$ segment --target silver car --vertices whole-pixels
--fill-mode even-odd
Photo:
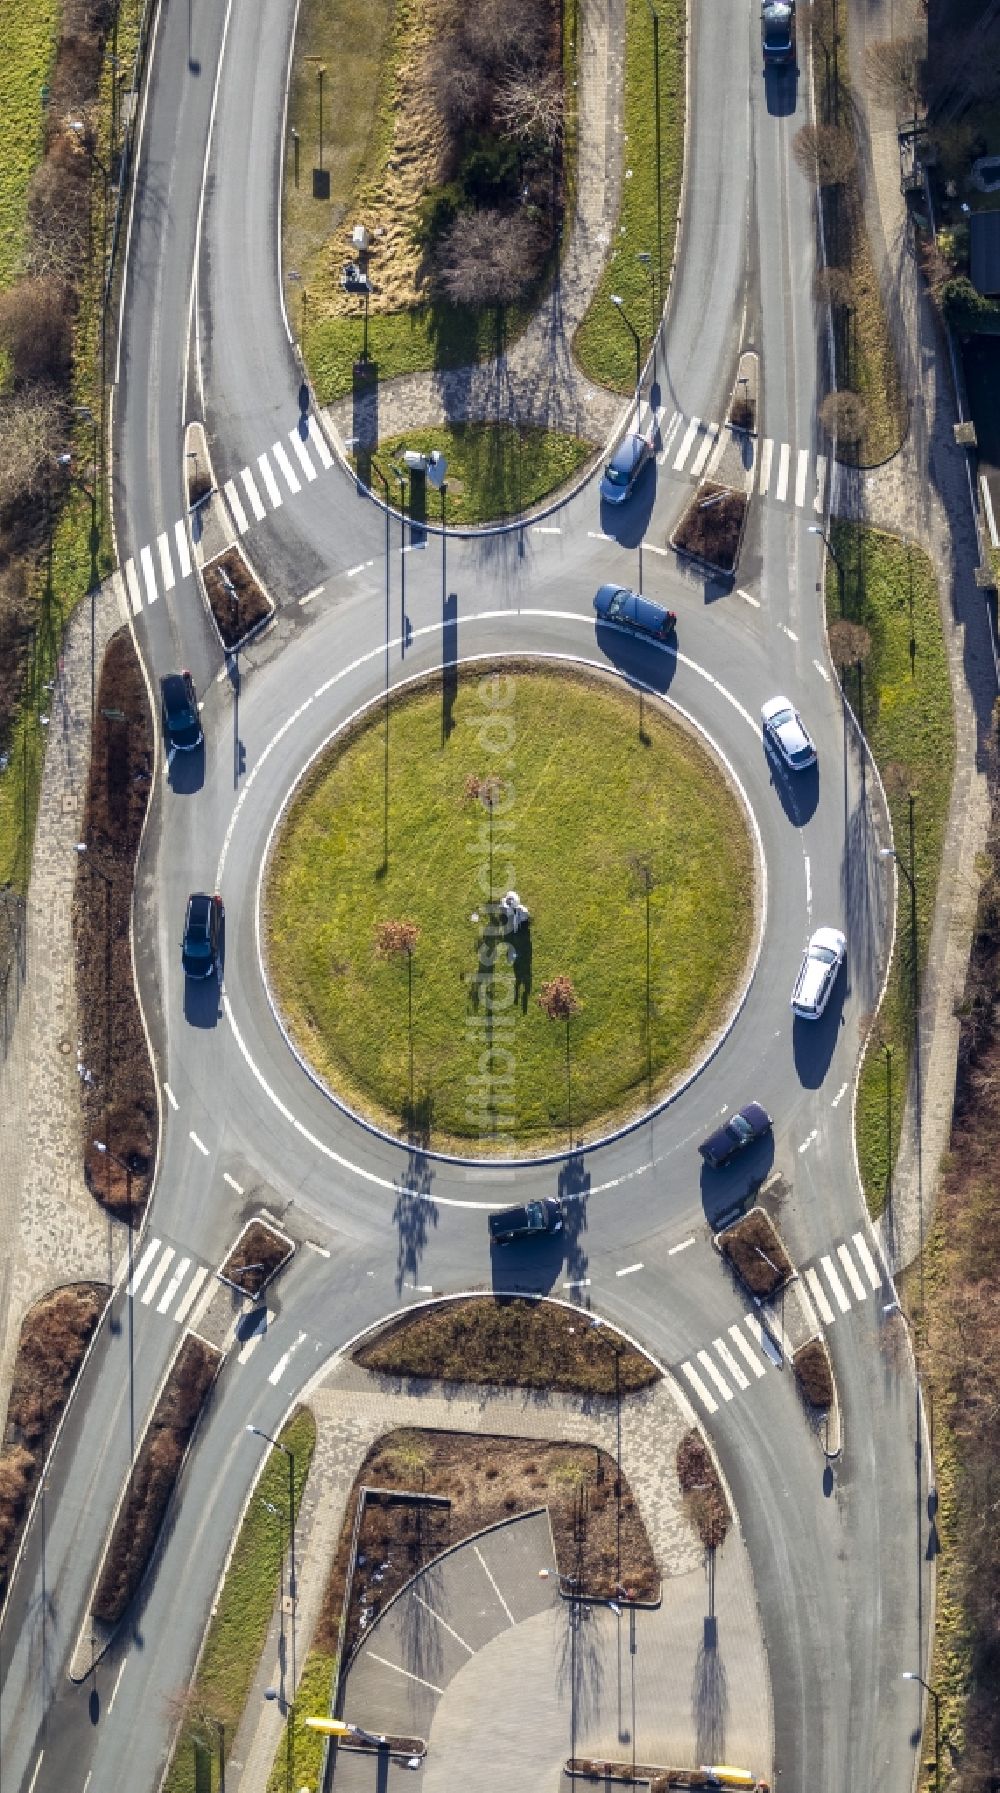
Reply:
[[[800,1018],[814,1020],[821,1016],[827,1004],[840,968],[846,956],[846,937],[839,929],[823,927],[815,931],[808,943],[792,993],[791,1004],[794,1013]]]
[[[798,713],[788,698],[779,695],[762,705],[761,718],[766,741],[792,770],[802,770],[815,764],[817,757],[815,747]]]

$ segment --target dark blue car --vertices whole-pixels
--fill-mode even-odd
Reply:
[[[660,640],[668,639],[676,629],[676,614],[650,599],[627,588],[607,583],[598,589],[594,599],[594,608],[599,621],[614,623]]]
[[[606,467],[599,489],[601,500],[606,503],[616,505],[625,501],[629,496],[641,471],[654,453],[654,440],[652,435],[628,434],[621,442]]]

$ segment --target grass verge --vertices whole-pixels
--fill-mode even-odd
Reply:
[[[309,1651],[299,1682],[293,1717],[293,1735],[289,1745],[287,1720],[267,1784],[267,1793],[287,1793],[289,1782],[289,1762],[293,1765],[292,1785],[298,1788],[318,1788],[326,1738],[306,1725],[306,1717],[325,1717],[329,1715],[330,1697],[337,1657],[332,1652],[316,1647]]]
[[[288,1459],[279,1452],[271,1450],[243,1520],[193,1681],[180,1710],[181,1726],[162,1793],[214,1793],[220,1785],[218,1770],[218,1728],[220,1724],[231,1738],[241,1716],[258,1664],[274,1609],[288,1537],[287,1524],[289,1482]],[[298,1513],[315,1443],[316,1433],[314,1418],[307,1409],[299,1409],[279,1435],[279,1440],[294,1457],[295,1509]],[[265,1501],[285,1515],[285,1523],[279,1525]]]
[[[0,0],[0,39],[3,43],[3,55],[0,61],[0,115],[3,119],[4,154],[0,161],[0,291],[9,285],[17,270],[24,242],[27,190],[31,175],[42,153],[45,113],[41,94],[49,78],[55,47],[57,8],[53,0],[42,0],[27,8],[13,0]]]
[[[512,663],[500,671],[429,682],[393,703],[389,723],[388,862],[385,858],[385,724],[380,710],[316,764],[289,810],[269,868],[266,899],[269,973],[291,1029],[319,1072],[348,1097],[388,1122],[485,1151],[566,1138],[564,1129],[633,1110],[687,1067],[721,1022],[749,952],[754,914],[755,858],[739,800],[699,740],[664,712],[610,682]],[[516,883],[532,915],[509,960],[488,901]],[[543,983],[566,973],[583,1005],[568,1029],[550,1023],[538,1000]],[[413,921],[419,931],[413,955],[380,954],[377,928],[392,919]],[[499,778],[494,824],[468,783],[485,775]],[[650,952],[647,1005],[647,875]]]
[[[518,429],[511,424],[467,424],[415,430],[385,439],[379,444],[378,459],[388,464],[406,448],[427,454],[436,449],[448,458],[447,493],[444,499],[432,489],[421,490],[420,480],[410,483],[411,515],[416,522],[446,520],[449,525],[477,525],[519,515],[568,482],[593,452],[593,446],[580,438],[545,429]]]
[[[859,679],[856,665],[843,673],[846,694],[863,724],[887,793],[895,844],[903,865],[909,870],[909,793],[914,793],[914,876],[916,887],[918,969],[924,965],[931,931],[954,770],[955,737],[949,673],[936,583],[930,562],[920,550],[894,536],[850,523],[832,523],[833,548],[844,569],[844,618],[865,630],[870,643]],[[913,1041],[911,901],[906,879],[900,874],[894,956],[878,1021],[861,1068],[856,1115],[858,1158],[866,1198],[873,1218],[882,1212],[897,1151]],[[833,645],[841,612],[838,571],[831,559],[827,567],[826,609]]]
[[[659,232],[658,228],[656,107],[654,101],[654,41],[652,15],[647,0],[627,0],[624,85],[624,124],[622,200],[614,244],[593,299],[577,331],[573,347],[577,361],[587,377],[624,393],[635,389],[635,349],[633,336],[611,302],[612,293],[622,298],[624,311],[641,337],[644,357],[651,344],[659,311],[657,285],[665,302],[672,271],[683,167],[685,111],[686,0],[659,0],[658,48],[660,148]],[[652,258],[648,266],[637,258],[642,254]]]
[[[615,1355],[609,1346],[610,1334],[581,1325],[578,1313],[543,1300],[501,1299],[485,1296],[446,1304],[406,1316],[353,1353],[357,1362],[367,1369],[393,1375],[492,1385],[538,1388],[587,1395],[614,1396],[616,1387]],[[631,1392],[659,1381],[659,1373],[644,1354],[627,1345],[618,1358],[621,1391]]]

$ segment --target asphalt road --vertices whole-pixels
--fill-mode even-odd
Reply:
[[[412,645],[401,641],[402,560],[394,521],[389,572],[393,683],[440,664],[444,597],[456,594],[460,658],[534,650],[612,666],[685,709],[731,763],[757,823],[767,880],[760,962],[737,1022],[702,1073],[666,1110],[622,1139],[520,1170],[459,1166],[372,1136],[335,1108],[293,1061],[268,1007],[257,949],[258,871],[274,813],[308,757],[348,713],[383,688],[384,517],[341,471],[326,473],[250,529],[247,547],[283,605],[275,625],[228,677],[192,578],[181,578],[135,618],[150,674],[188,664],[204,696],[205,755],[159,780],[137,889],[137,964],[161,1082],[169,1088],[149,1236],[211,1268],[262,1191],[299,1236],[331,1254],[303,1249],[278,1283],[267,1331],[242,1363],[231,1353],[190,1459],[156,1567],[132,1622],[87,1684],[65,1678],[129,1452],[180,1334],[170,1315],[119,1291],[50,1464],[0,1636],[2,1781],[11,1790],[154,1788],[169,1740],[173,1696],[186,1684],[221,1566],[256,1466],[247,1420],[271,1430],[328,1353],[426,1286],[443,1292],[484,1283],[569,1294],[626,1328],[674,1369],[741,1317],[708,1239],[712,1225],[769,1163],[768,1151],[724,1174],[700,1174],[695,1144],[724,1110],[754,1095],[775,1115],[773,1161],[793,1185],[782,1227],[794,1256],[807,1262],[862,1227],[849,1100],[862,1018],[871,1010],[885,957],[891,890],[877,847],[887,839],[871,776],[861,766],[826,667],[812,507],[755,503],[736,593],[702,584],[647,547],[643,587],[679,611],[676,653],[593,629],[592,592],[604,578],[637,579],[639,540],[661,545],[691,488],[667,454],[620,520],[602,517],[593,482],[538,529],[407,547],[404,582]],[[280,130],[291,18],[284,10],[167,1],[159,16],[142,136],[115,413],[116,518],[123,562],[184,512],[183,422],[203,414],[223,481],[298,425],[301,381],[279,306],[277,220]],[[786,1786],[838,1793],[846,1786],[910,1787],[916,1710],[898,1675],[925,1662],[929,1533],[914,1381],[880,1352],[877,1301],[841,1318],[828,1334],[844,1411],[845,1451],[831,1468],[808,1433],[787,1367],[704,1419],[735,1495],[754,1564],[774,1692],[776,1760]],[[762,80],[754,11],[724,0],[693,11],[689,172],[678,270],[654,400],[661,418],[722,418],[744,333],[762,350],[762,431],[776,443],[815,453],[816,366],[823,352],[810,297],[814,235],[810,197],[789,150],[809,99],[793,76]],[[488,1253],[484,1210],[514,1189],[572,1195],[571,1221],[559,1251]],[[186,892],[219,883],[228,905],[224,994],[184,992],[177,951]],[[787,997],[806,936],[821,921],[846,928],[849,972],[821,1024],[793,1029]],[[793,783],[767,761],[756,720],[761,701],[780,689],[797,700],[820,747],[819,775]]]

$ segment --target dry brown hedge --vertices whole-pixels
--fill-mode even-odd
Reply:
[[[700,487],[680,522],[672,539],[674,547],[684,553],[696,557],[725,572],[732,572],[735,567],[748,505],[747,495],[707,481]]]
[[[204,569],[204,582],[211,610],[224,646],[230,648],[237,645],[272,613],[272,607],[262,589],[250,570],[240,550],[234,547]],[[226,575],[237,595],[235,605],[226,587],[222,573]]]
[[[834,1397],[834,1384],[829,1354],[824,1343],[817,1338],[809,1341],[794,1354],[792,1361],[793,1370],[800,1388],[809,1405],[818,1409],[827,1409],[832,1405]]]
[[[775,1226],[762,1208],[755,1208],[719,1236],[719,1245],[723,1255],[749,1291],[754,1295],[766,1298],[774,1294],[792,1274],[793,1268]]]
[[[723,1488],[711,1456],[699,1431],[693,1428],[683,1436],[677,1449],[676,1464],[678,1479],[689,1515],[706,1549],[718,1548],[723,1543],[731,1523],[731,1516]]]

